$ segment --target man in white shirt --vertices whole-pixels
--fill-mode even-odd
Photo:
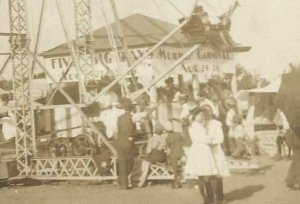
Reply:
[[[106,135],[108,139],[114,138],[112,137],[115,136],[117,132],[117,121],[120,115],[121,116],[125,111],[119,107],[120,104],[118,102],[114,102],[112,105],[112,107],[101,112],[100,117],[100,119],[104,124],[106,128]]]
[[[233,104],[230,109],[228,111],[226,115],[226,124],[228,128],[228,136],[229,148],[229,152],[231,152],[232,153],[236,147],[236,144],[235,139],[232,133],[234,128],[233,125],[233,120],[235,115],[237,115],[237,110],[236,112],[235,108]]]
[[[274,119],[274,123],[276,124],[277,128],[277,140],[276,140],[278,151],[278,159],[281,159],[282,155],[282,148],[285,143],[286,145],[286,134],[288,131],[290,127],[286,117],[283,112],[279,109],[278,109]],[[291,152],[291,150],[292,149],[288,148],[288,156],[290,156]]]
[[[182,131],[183,148],[184,148],[185,155],[187,155],[191,146],[192,142],[189,135],[188,129],[190,124],[189,123],[190,112],[195,108],[198,106],[192,101],[188,101],[188,95],[184,93],[181,93],[178,98],[182,108],[180,116],[180,120]]]

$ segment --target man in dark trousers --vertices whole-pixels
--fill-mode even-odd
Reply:
[[[117,123],[117,127],[118,131],[117,136],[115,143],[118,155],[118,176],[119,174],[118,180],[120,189],[128,189],[128,176],[133,166],[134,150],[133,140],[132,137],[134,129],[134,123],[132,122],[132,118],[131,114],[132,106],[130,99],[126,98],[122,98],[120,101],[125,113],[121,115],[118,119]]]
[[[300,127],[292,127],[287,134],[287,144],[291,146],[293,151],[292,162],[286,180],[287,187],[291,189],[292,190],[300,190]]]
[[[182,143],[182,137],[180,133],[176,132],[173,131],[172,123],[168,122],[165,125],[165,129],[167,133],[168,134],[166,138],[167,152],[169,162],[173,171],[174,177],[174,182],[173,180],[172,188],[181,188],[182,171],[181,166],[181,158],[183,157],[184,153]]]

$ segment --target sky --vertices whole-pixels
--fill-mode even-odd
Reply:
[[[298,23],[300,18],[300,0],[239,0],[240,6],[233,15],[232,22],[231,34],[234,40],[243,45],[253,47],[248,53],[237,54],[234,64],[241,64],[251,71],[255,70],[270,80],[275,77],[288,67],[288,63],[298,63],[300,50],[300,23]],[[179,12],[166,0],[115,0],[120,17],[122,18],[134,13],[140,13],[174,23],[184,15],[188,16],[191,11],[194,4],[195,0],[169,0],[181,11]],[[42,30],[39,46],[39,52],[44,51],[56,46],[66,41],[56,7],[55,0],[47,0],[44,14]],[[103,15],[101,7],[102,5],[110,22],[113,21],[112,11],[109,5],[109,0],[92,0],[92,20],[93,28],[96,29],[104,25]],[[199,0],[198,4],[203,6],[210,16],[213,22],[234,3],[234,0]],[[33,43],[37,31],[39,16],[42,1],[32,0],[27,0],[29,13],[28,18],[30,24],[28,26]],[[64,18],[67,24],[67,28],[70,38],[74,38],[74,31],[73,0],[60,0],[60,7],[64,13]],[[0,32],[9,32],[7,0],[0,0]],[[0,37],[0,52],[9,52],[7,38]],[[0,57],[0,67],[2,66],[4,57]]]

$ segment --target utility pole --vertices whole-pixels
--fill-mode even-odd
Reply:
[[[29,48],[29,37],[27,34],[27,13],[25,0],[9,0],[10,32],[17,34],[10,37],[11,54],[13,69],[13,86],[14,90],[15,114],[15,119],[17,132],[16,139],[16,156],[17,164],[20,175],[24,175],[28,176],[30,173],[30,159],[34,154],[36,149],[35,146],[34,116],[32,104],[32,100],[30,88],[31,84],[31,72],[30,59],[25,49]]]

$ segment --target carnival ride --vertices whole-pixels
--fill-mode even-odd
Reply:
[[[204,26],[204,31],[202,28],[193,32],[193,37],[195,33],[203,38],[193,38],[193,46],[188,48],[186,52],[171,64],[168,69],[157,77],[147,86],[141,90],[137,90],[137,83],[134,76],[133,70],[166,41],[183,28],[186,36],[189,29],[185,26],[191,24],[190,19],[197,20],[199,13],[191,12],[191,16],[180,20],[180,24],[173,29],[164,37],[157,42],[134,62],[128,51],[128,45],[120,23],[117,10],[113,0],[111,0],[114,16],[117,23],[118,37],[121,46],[116,45],[116,37],[107,21],[104,10],[102,11],[106,24],[108,36],[113,52],[117,53],[120,46],[125,54],[128,68],[113,79],[110,84],[101,89],[90,101],[87,96],[87,84],[93,80],[91,76],[95,65],[94,57],[95,51],[93,44],[94,40],[91,23],[92,18],[90,4],[92,0],[74,0],[74,6],[76,41],[71,39],[60,1],[55,1],[74,67],[76,71],[79,89],[79,103],[74,100],[61,84],[62,80],[56,80],[38,57],[38,47],[46,0],[42,1],[37,37],[28,35],[28,11],[26,5],[27,0],[9,0],[10,33],[1,34],[1,36],[8,36],[11,48],[11,52],[1,71],[3,72],[10,59],[13,67],[13,88],[14,108],[8,107],[2,107],[15,113],[15,126],[17,130],[15,141],[15,159],[17,163],[18,177],[23,176],[36,179],[49,180],[113,180],[117,178],[116,151],[111,142],[105,137],[100,125],[93,121],[93,116],[86,115],[83,109],[104,96],[113,87],[118,83],[122,85],[124,77],[131,75],[136,93],[131,96],[132,100],[137,102],[137,108],[141,103],[140,96],[149,91],[156,83],[170,74],[179,65],[202,45],[207,43],[209,39],[213,40],[226,38],[226,45],[216,45],[215,49],[231,52],[249,51],[250,47],[239,47],[233,42],[228,33],[228,26],[221,25],[212,25],[201,22],[198,26]],[[71,131],[69,129],[60,129],[41,135],[37,135],[37,128],[38,112],[57,109],[71,109],[77,113],[82,122],[79,128],[83,130],[74,137],[60,138],[55,137],[59,132]],[[60,92],[69,104],[63,105],[37,105],[33,102],[31,89],[33,78],[33,72],[36,67],[41,68],[54,87],[54,92]],[[172,179],[172,172],[167,168],[152,164],[148,179]],[[119,54],[115,54],[116,60],[120,66]],[[124,86],[123,94],[129,96],[128,91]],[[231,15],[236,6],[229,12],[227,17]],[[199,1],[195,1],[194,8]]]

